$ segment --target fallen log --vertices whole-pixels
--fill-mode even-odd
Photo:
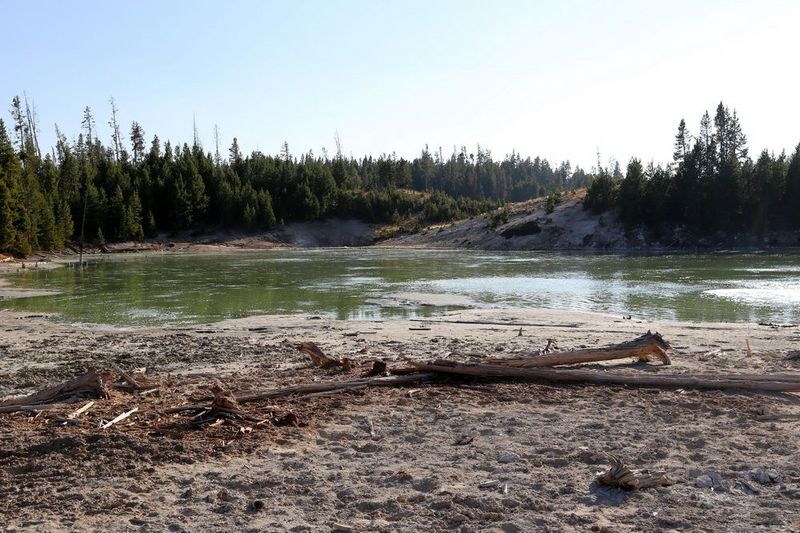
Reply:
[[[522,368],[488,364],[467,365],[463,364],[453,364],[447,361],[438,361],[433,364],[410,362],[411,366],[419,371],[447,374],[475,376],[479,377],[518,378],[556,382],[585,383],[611,385],[625,385],[641,387],[685,388],[694,389],[731,389],[761,391],[800,392],[800,381],[789,381],[784,378],[766,375],[760,380],[743,379],[735,374],[713,374],[698,376],[674,374],[670,375],[628,375],[604,371],[554,368]]]
[[[355,389],[365,387],[396,386],[434,379],[437,374],[423,373],[402,375],[395,375],[384,377],[365,378],[336,382],[329,382],[302,384],[274,390],[237,396],[237,401],[241,403],[292,395],[299,395],[347,389]]]
[[[654,358],[666,365],[672,364],[666,352],[670,346],[660,334],[649,332],[633,340],[603,348],[595,348],[549,353],[543,355],[539,354],[516,358],[492,360],[491,364],[501,365],[520,368],[547,367],[632,358],[636,358],[642,361],[648,361]],[[551,343],[548,339],[548,349]]]
[[[431,324],[442,323],[468,325],[491,325],[515,327],[541,327],[564,328],[579,328],[583,324],[575,323],[560,324],[556,323],[551,324],[545,323],[531,323],[492,321],[480,320],[457,320],[435,319],[413,319],[413,318],[408,321],[415,322],[423,322]]]
[[[52,403],[61,400],[65,400],[75,396],[89,395],[97,398],[108,399],[110,394],[106,385],[110,375],[99,373],[93,370],[59,385],[47,388],[27,396],[14,398],[0,402],[0,407],[7,406],[19,406],[23,405],[30,406],[39,404]]]
[[[417,372],[412,374],[396,375],[381,377],[362,378],[353,380],[302,384],[259,392],[253,392],[234,397],[239,404],[250,402],[289,396],[312,397],[323,393],[336,391],[341,392],[349,390],[359,390],[368,387],[397,386],[433,380],[438,377],[436,373],[423,373]],[[192,404],[165,409],[160,412],[167,414],[188,411],[196,411],[208,409],[207,404]]]

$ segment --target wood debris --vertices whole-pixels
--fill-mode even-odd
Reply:
[[[103,374],[92,370],[84,374],[59,385],[49,387],[27,396],[10,399],[0,402],[0,412],[12,412],[16,410],[25,410],[14,408],[30,407],[61,402],[67,403],[83,397],[107,399],[111,396],[107,385],[113,377],[109,374]]]
[[[372,362],[372,366],[370,370],[363,374],[363,377],[384,376],[388,375],[388,368],[386,362],[381,360],[376,360]]]
[[[74,419],[78,417],[82,414],[90,409],[95,403],[95,401],[89,401],[82,407],[74,411],[73,413],[69,414],[67,418],[72,419]]]
[[[314,342],[302,342],[297,347],[298,350],[308,355],[315,366],[325,369],[339,368],[344,371],[348,371],[352,369],[352,362],[349,358],[344,358],[341,360],[327,356]]]
[[[341,360],[328,356],[314,343],[304,342],[297,346],[318,367],[350,372],[346,379],[296,384],[273,389],[236,392],[217,381],[209,388],[210,396],[194,396],[193,403],[165,408],[162,404],[163,398],[144,397],[147,393],[160,390],[167,394],[176,390],[187,398],[213,376],[208,375],[186,379],[180,383],[150,381],[141,371],[129,373],[117,368],[115,373],[89,372],[64,383],[29,395],[0,402],[0,412],[58,412],[52,419],[64,425],[75,425],[105,416],[112,419],[99,424],[104,429],[117,425],[141,409],[142,415],[133,426],[140,429],[149,427],[165,434],[178,434],[188,427],[209,429],[224,426],[229,439],[231,425],[240,437],[252,431],[242,427],[242,421],[251,421],[254,428],[267,424],[273,426],[301,426],[301,416],[285,407],[327,396],[351,394],[375,387],[404,387],[469,378],[488,382],[509,378],[541,382],[691,389],[732,389],[758,391],[800,392],[800,374],[665,374],[661,370],[645,373],[613,371],[595,367],[568,367],[563,366],[631,358],[651,358],[669,364],[669,344],[658,334],[649,332],[633,340],[601,348],[566,351],[558,351],[554,340],[548,338],[548,347],[535,355],[505,359],[482,359],[477,364],[449,360],[426,362],[405,361],[401,366],[390,368],[383,360],[363,361],[358,369],[347,359]],[[624,488],[641,488],[643,483],[617,460],[604,479]],[[246,411],[241,407],[245,404],[280,399],[282,408],[262,404]],[[453,442],[460,446],[470,444],[476,436],[464,435]],[[94,399],[76,410],[73,402],[86,397]],[[176,430],[173,422],[166,428],[163,421],[183,417]],[[371,420],[367,419],[368,431],[374,439],[375,429]],[[110,389],[118,389],[128,393],[111,396]],[[408,390],[409,399],[420,388]],[[94,407],[92,414],[76,420]],[[134,398],[137,404],[126,406]]]
[[[158,388],[157,385],[146,378],[144,374],[146,369],[140,369],[132,374],[125,371],[116,365],[112,365],[112,367],[120,376],[125,383],[121,385],[117,385],[117,388],[127,388],[133,391],[142,391],[146,389],[148,393]]]
[[[234,395],[227,390],[217,381],[210,389],[213,395],[213,399],[210,406],[194,417],[193,421],[196,426],[224,419],[241,420],[245,420],[261,422],[261,419],[247,414],[242,411]]]
[[[597,482],[602,485],[630,490],[634,490],[673,485],[675,482],[664,473],[660,472],[655,473],[641,472],[637,473],[628,468],[618,457],[611,455],[611,466],[608,471],[602,474],[597,477]]]
[[[138,407],[134,407],[134,408],[130,410],[119,415],[113,419],[101,425],[101,429],[106,429],[119,422],[127,418],[139,410]]]

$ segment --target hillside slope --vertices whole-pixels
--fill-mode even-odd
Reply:
[[[542,249],[614,249],[644,246],[644,239],[638,235],[626,241],[624,229],[614,214],[595,215],[583,209],[585,190],[563,193],[561,202],[550,214],[545,211],[545,197],[510,205],[509,220],[493,229],[491,225],[492,214],[478,216],[448,224],[428,227],[418,233],[398,236],[382,241],[381,246],[423,246],[454,248],[470,248],[494,250]]]

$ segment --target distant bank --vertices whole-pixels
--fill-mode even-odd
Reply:
[[[358,220],[333,218],[319,221],[290,223],[267,232],[254,233],[222,231],[193,234],[163,235],[156,239],[110,243],[101,247],[89,246],[85,253],[124,253],[170,251],[191,252],[209,252],[239,249],[344,247],[376,246],[457,249],[512,250],[615,251],[681,251],[747,251],[767,249],[800,249],[800,232],[783,231],[760,234],[742,232],[732,233],[695,234],[678,225],[659,234],[640,228],[628,231],[612,210],[598,215],[584,208],[585,189],[562,193],[556,203],[544,197],[507,205],[502,209],[452,222],[412,228],[402,226],[369,224]],[[35,253],[22,261],[29,263],[39,260],[68,259],[77,253],[76,245],[71,245],[61,252]]]

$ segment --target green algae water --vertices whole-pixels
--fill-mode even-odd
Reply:
[[[206,323],[258,314],[302,313],[342,319],[383,319],[421,317],[463,307],[501,307],[540,308],[618,313],[643,318],[692,321],[789,322],[800,320],[800,256],[791,254],[705,255],[602,255],[517,252],[446,251],[357,248],[231,252],[202,255],[186,254],[118,255],[92,259],[83,270],[72,264],[52,270],[28,270],[6,276],[12,287],[55,291],[59,294],[0,301],[0,307],[11,310],[51,314],[58,320],[132,327]]]

